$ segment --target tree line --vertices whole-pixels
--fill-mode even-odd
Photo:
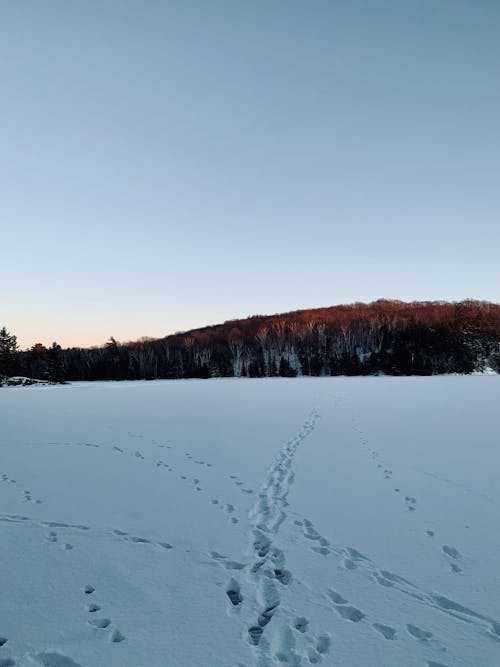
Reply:
[[[29,350],[21,353],[18,348],[17,337],[9,332],[4,326],[0,331],[0,386],[10,378],[20,375],[53,383],[64,383],[66,379],[63,352],[60,345],[55,342],[48,348],[39,343],[35,345]]]
[[[72,380],[177,379],[186,378],[357,375],[428,375],[448,373],[468,373],[490,369],[500,373],[500,305],[470,300],[457,303],[437,302],[404,302],[381,300],[370,304],[356,304],[298,311],[272,316],[255,316],[168,336],[160,339],[121,343],[112,338],[101,347],[61,349],[56,343],[49,349],[39,344],[23,352],[15,352],[16,372],[31,377],[55,381]],[[2,370],[0,347],[0,375]]]

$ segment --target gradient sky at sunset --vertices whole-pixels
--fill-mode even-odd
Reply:
[[[146,335],[157,336],[235,317],[386,297],[407,300],[475,298],[500,301],[500,3],[492,0],[364,0],[177,0],[24,1],[0,3],[0,191],[1,261],[0,323],[17,336],[22,347],[56,340],[64,346],[102,344],[112,335],[122,341]]]

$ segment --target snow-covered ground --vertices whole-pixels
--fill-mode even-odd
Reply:
[[[499,376],[484,377],[274,379],[75,384],[62,387],[0,388],[0,645],[0,667],[227,667],[316,664],[355,667],[498,667],[500,663],[500,444],[498,434]]]

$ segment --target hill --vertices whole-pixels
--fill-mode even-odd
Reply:
[[[156,340],[119,343],[112,339],[103,347],[66,349],[61,352],[66,379],[73,380],[239,377],[353,375],[387,374],[392,375],[423,375],[500,371],[500,305],[481,301],[404,303],[399,301],[380,300],[369,304],[358,303],[265,316],[259,315],[175,334]],[[21,353],[21,369],[23,374],[37,378],[37,360],[35,351]]]

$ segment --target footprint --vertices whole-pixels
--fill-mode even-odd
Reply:
[[[293,627],[298,631],[302,633],[306,633],[308,628],[309,622],[307,618],[305,617],[297,617],[293,623]]]
[[[258,620],[258,625],[263,628],[270,622],[275,611],[278,605],[277,604],[267,608],[259,615]]]
[[[433,633],[429,631],[424,630],[418,627],[411,624],[406,625],[408,633],[418,639],[425,641],[429,640],[433,637]]]
[[[4,646],[7,643],[8,639],[3,637],[0,637],[0,647]]]
[[[257,625],[258,626],[252,626],[248,629],[249,641],[251,645],[257,646],[259,643],[263,633],[263,629],[261,627]]]
[[[446,545],[442,545],[442,551],[447,555],[452,558],[456,560],[460,560],[461,556],[460,552],[454,547]]]
[[[91,625],[99,629],[104,629],[108,627],[111,623],[110,619],[106,618],[102,618],[98,619],[93,619],[87,622]]]
[[[322,547],[324,546],[320,547],[312,547],[311,550],[315,552],[324,556],[326,556],[330,554],[331,553],[329,549],[326,547]]]
[[[349,602],[345,598],[335,591],[330,589],[328,592],[328,594],[331,599],[335,604],[342,605],[346,604]]]
[[[385,579],[391,581],[389,582],[404,584],[411,586],[415,586],[410,581],[391,572],[386,570],[380,570],[380,575]]]
[[[159,545],[163,548],[168,550],[173,548],[173,547],[170,543],[166,542],[158,542]]]
[[[240,587],[238,583],[235,579],[231,579],[228,584],[226,588],[226,594],[230,601],[233,606],[239,606],[243,602],[243,598],[241,595],[241,591]]]
[[[93,594],[95,592],[95,588],[94,587],[90,585],[87,585],[83,587],[83,592],[87,595]]]
[[[324,654],[328,653],[331,643],[331,637],[325,633],[320,635],[317,639],[315,649],[320,654]]]
[[[86,605],[86,611],[88,611],[90,613],[94,613],[101,610],[99,609],[101,609],[99,605],[94,603],[91,603]]]
[[[224,567],[228,570],[241,570],[245,568],[245,564],[235,561],[230,561],[225,561],[224,563]]]
[[[112,643],[119,643],[125,640],[127,638],[117,629],[119,628],[113,628],[110,633],[109,636],[109,641]]]
[[[308,660],[310,664],[317,664],[321,662],[321,656],[314,649],[310,649],[308,653]]]
[[[285,586],[289,584],[291,580],[292,574],[291,576],[291,572],[285,569],[279,569],[279,568],[274,570],[274,575],[277,580],[283,585]]]
[[[344,569],[352,571],[356,570],[358,566],[357,566],[356,562],[349,558],[344,558],[342,561],[342,565]]]
[[[394,640],[396,633],[395,629],[389,626],[379,623],[373,623],[373,628],[383,636],[387,640]]]
[[[408,511],[415,511],[416,509],[416,502],[417,502],[415,497],[405,496],[405,502],[407,506]]]
[[[336,612],[343,618],[352,622],[356,623],[362,620],[366,615],[358,609],[354,607],[349,605],[350,606],[335,606]]]
[[[151,542],[149,539],[141,537],[133,536],[127,539],[135,543],[146,544],[151,544]]]
[[[356,549],[351,547],[346,547],[346,550],[350,558],[355,561],[369,561],[369,558],[365,556],[360,552]]]

